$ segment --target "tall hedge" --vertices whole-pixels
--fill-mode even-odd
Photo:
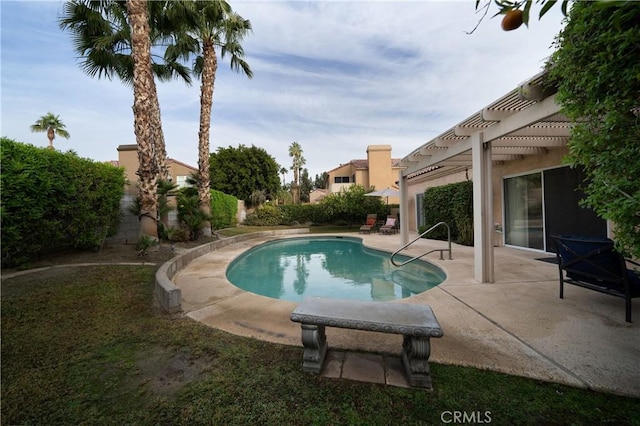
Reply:
[[[320,224],[330,223],[330,219],[327,215],[327,210],[319,204],[286,204],[278,206],[283,214],[283,220],[284,224],[291,224],[296,223],[303,224],[307,223]]]
[[[568,163],[584,167],[588,183],[582,188],[586,196],[582,203],[593,210],[601,217],[614,223],[613,231],[617,249],[631,257],[640,257],[640,3],[634,1],[620,2],[597,2],[575,1],[571,7],[567,23],[556,39],[556,51],[551,58],[550,75],[558,85],[557,99],[564,113],[573,123],[570,131]]]
[[[234,196],[215,190],[211,190],[211,213],[212,217],[211,224],[213,229],[220,229],[233,226],[236,224],[236,216],[238,208],[238,199]]]
[[[420,233],[440,222],[446,222],[450,228],[452,240],[460,244],[467,245],[473,245],[473,184],[471,180],[458,183],[450,184],[426,189],[424,193],[424,200],[423,205],[425,222],[425,226],[420,228]],[[447,233],[445,227],[438,227],[426,236],[426,238],[447,240]]]
[[[3,137],[1,141],[1,160],[0,189],[2,196],[0,203],[2,238],[2,267],[11,267],[25,262],[44,251],[66,245],[83,249],[98,249],[106,236],[116,234],[120,218],[120,202],[124,192],[125,176],[122,168],[81,158],[72,152],[62,153],[48,149],[20,143]]]

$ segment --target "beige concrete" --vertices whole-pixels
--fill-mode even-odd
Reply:
[[[473,248],[453,245],[453,260],[439,260],[437,254],[430,254],[427,259],[445,270],[448,279],[437,287],[419,295],[391,303],[427,304],[431,306],[444,331],[444,338],[432,339],[432,362],[471,366],[602,391],[640,397],[640,299],[633,301],[634,324],[624,321],[624,300],[570,285],[565,287],[565,299],[558,299],[558,270],[556,265],[536,260],[549,254],[525,251],[504,247],[495,247],[496,283],[480,284],[473,279]],[[225,271],[229,262],[248,248],[277,237],[266,237],[227,246],[196,259],[174,277],[174,282],[182,291],[182,306],[186,315],[210,326],[236,334],[278,343],[298,346],[302,349],[299,324],[289,321],[289,315],[298,304],[264,297],[239,290],[226,280]],[[330,350],[335,349],[397,355],[401,350],[402,336],[360,331],[327,328],[327,338]],[[367,246],[393,252],[400,244],[400,235],[359,235]],[[444,241],[420,240],[408,253],[418,255],[434,247],[445,247]],[[345,374],[344,367],[334,363],[329,370],[330,374]]]

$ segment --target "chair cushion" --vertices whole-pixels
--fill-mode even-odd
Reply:
[[[394,218],[387,218],[387,220],[385,224],[385,226],[395,226],[396,219]]]
[[[367,225],[371,226],[375,224],[376,219],[372,218],[368,218],[370,219],[367,219],[366,224]]]

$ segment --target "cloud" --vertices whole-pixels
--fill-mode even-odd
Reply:
[[[391,144],[394,157],[402,157],[429,139],[472,114],[541,70],[562,20],[559,7],[554,8],[540,21],[532,17],[529,29],[503,33],[498,18],[485,20],[471,36],[467,34],[479,20],[471,1],[293,1],[232,1],[233,8],[252,23],[253,31],[242,43],[254,75],[253,80],[229,70],[228,58],[220,58],[214,95],[210,148],[253,144],[268,151],[282,166],[289,167],[288,146],[294,141],[301,143],[311,177],[353,159],[364,158],[369,144]],[[117,145],[134,143],[131,88],[116,81],[91,79],[81,71],[69,35],[58,29],[57,22],[62,2],[2,2],[2,135],[46,147],[46,136],[29,132],[29,125],[48,111],[59,114],[73,138],[55,142],[59,150],[73,149],[82,156],[99,160],[117,159]],[[164,132],[169,156],[196,166],[199,113],[199,82],[189,86],[177,81],[158,84]]]

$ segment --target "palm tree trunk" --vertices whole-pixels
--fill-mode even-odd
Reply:
[[[164,181],[168,181],[169,172],[167,166],[167,158],[165,141],[162,129],[160,108],[155,81],[153,81],[153,89],[152,91],[154,95],[152,100],[153,106],[153,113],[152,111],[153,122],[152,127],[156,133],[154,138],[155,144],[155,153],[158,170],[158,179],[162,179]]]
[[[140,212],[141,236],[148,236],[157,240],[157,167],[155,153],[155,142],[154,137],[158,136],[154,124],[154,113],[153,97],[157,98],[153,77],[151,63],[148,13],[146,0],[127,0],[127,5],[129,16],[129,23],[131,27],[132,55],[134,66],[133,84],[134,88],[134,102],[133,106],[134,118],[134,130],[138,147],[138,155],[139,165],[137,173],[139,177],[140,193]]]
[[[53,128],[49,127],[47,131],[47,135],[49,140],[49,149],[53,150],[54,149],[53,145],[53,141],[55,137],[55,133]]]
[[[205,215],[210,216],[211,212],[210,181],[210,132],[214,85],[217,68],[217,59],[213,43],[206,40],[203,44],[203,59],[204,61],[202,73],[201,98],[201,108],[198,149],[199,155],[198,165],[200,178],[198,181],[198,192],[200,209]],[[204,221],[202,231],[204,236],[212,236],[211,225],[209,221]]]
[[[293,196],[293,200],[294,204],[299,204],[300,202],[300,191],[298,183],[298,168],[294,166],[294,184],[292,188]]]

